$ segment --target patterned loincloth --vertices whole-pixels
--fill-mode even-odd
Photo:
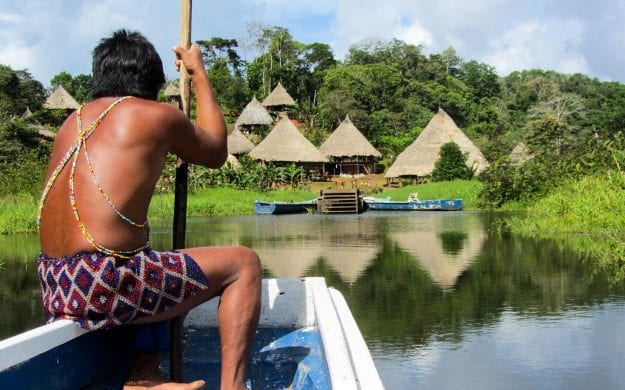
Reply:
[[[48,323],[60,319],[71,319],[86,329],[103,329],[127,323],[139,318],[163,312],[207,288],[209,283],[202,271],[193,259],[187,255],[173,251],[159,252],[149,249],[136,253],[131,259],[122,259],[96,252],[80,253],[70,257],[53,258],[40,254],[38,262],[38,273],[41,285],[43,309]]]

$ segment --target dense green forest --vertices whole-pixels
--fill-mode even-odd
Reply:
[[[250,23],[245,49],[234,39],[215,37],[196,41],[203,53],[207,69],[225,116],[232,123],[253,95],[262,100],[280,80],[299,105],[289,113],[303,125],[304,134],[318,146],[347,114],[361,131],[384,156],[383,164],[388,166],[399,153],[415,139],[440,106],[445,110],[482,151],[492,166],[480,179],[484,182],[483,205],[497,207],[511,201],[525,201],[541,197],[565,180],[610,170],[621,171],[625,155],[625,84],[603,81],[580,74],[568,75],[546,70],[524,70],[501,76],[488,64],[460,58],[452,47],[435,54],[424,54],[423,48],[394,39],[390,41],[366,41],[352,46],[343,61],[336,59],[330,46],[324,43],[305,44],[297,41],[286,28]],[[39,191],[43,167],[50,144],[39,136],[36,125],[42,125],[54,130],[66,114],[41,108],[49,91],[25,70],[15,70],[0,64],[0,192],[5,194],[20,191],[35,193]],[[82,74],[73,76],[63,70],[50,81],[51,86],[61,85],[80,102],[88,100],[91,76]],[[510,151],[520,143],[525,144],[527,161],[523,164],[510,161]],[[20,118],[27,108],[35,114],[26,119]],[[256,53],[254,58],[241,58],[242,53]]]

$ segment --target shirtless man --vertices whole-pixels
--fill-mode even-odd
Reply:
[[[155,322],[173,318],[217,295],[221,295],[218,315],[222,349],[221,389],[244,389],[247,361],[260,312],[261,272],[257,255],[246,247],[205,247],[166,252],[153,251],[149,245],[148,208],[155,186],[164,166],[166,152],[172,152],[187,162],[213,168],[220,167],[227,158],[226,127],[206,73],[199,49],[175,47],[176,67],[185,66],[192,80],[197,101],[197,118],[195,126],[179,109],[156,101],[159,89],[165,81],[161,61],[153,46],[139,33],[120,30],[100,42],[93,52],[93,101],[84,105],[64,122],[55,140],[39,212],[41,254],[38,261],[44,311],[49,321],[71,319],[85,329],[104,329],[122,324]],[[194,389],[203,386],[203,380],[187,384],[167,383],[158,373],[158,355],[143,354],[127,379],[126,386]]]

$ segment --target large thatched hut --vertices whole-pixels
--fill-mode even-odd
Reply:
[[[457,144],[463,153],[468,153],[467,165],[474,167],[476,175],[481,173],[490,165],[482,153],[474,144],[458,127],[450,116],[440,108],[417,139],[400,154],[385,174],[385,178],[394,178],[406,176],[411,177],[423,177],[430,176],[439,157],[440,148],[446,143],[453,142]]]
[[[47,109],[75,110],[79,108],[79,105],[75,99],[60,85],[55,88],[51,94],[44,103],[43,107]]]
[[[270,161],[278,165],[287,165],[295,163],[303,167],[313,175],[323,174],[324,169],[324,165],[328,160],[311,142],[306,139],[288,117],[283,117],[278,123],[270,132],[263,141],[258,144],[249,154],[252,158],[268,162]]]
[[[377,169],[377,162],[382,156],[380,152],[372,146],[366,138],[351,121],[348,115],[319,148],[320,151],[333,163],[328,166],[330,173],[336,175],[357,175],[375,173]]]
[[[264,106],[254,96],[252,100],[248,103],[239,116],[236,121],[235,124],[240,127],[249,128],[255,126],[265,126],[273,124],[273,119]]]
[[[280,82],[279,82],[273,90],[264,100],[261,104],[274,114],[284,113],[291,107],[295,106],[295,102]]]
[[[235,156],[239,156],[243,154],[248,153],[254,149],[255,145],[248,139],[241,132],[236,125],[231,134],[228,135],[227,140],[228,149],[229,153]]]

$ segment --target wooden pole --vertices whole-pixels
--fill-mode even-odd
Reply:
[[[178,158],[176,169],[175,195],[173,235],[173,249],[179,249],[184,248],[185,244],[186,224],[187,193],[188,171],[187,163]],[[192,0],[181,0],[180,41],[180,46],[189,49],[191,45],[191,16]],[[186,116],[190,117],[191,85],[190,78],[184,66],[180,66],[180,75],[179,86],[181,101],[181,107]]]
[[[179,158],[176,165],[175,193],[174,206],[173,237],[173,249],[180,249],[185,247],[186,228],[187,191],[188,183],[188,164]],[[183,378],[182,355],[182,327],[186,313],[171,320],[170,325],[170,377],[173,381],[182,382]],[[180,46],[189,49],[191,45],[191,24],[192,0],[181,0],[180,37]],[[190,117],[191,85],[189,76],[184,66],[180,66],[180,74],[179,85],[181,108],[187,117]]]

